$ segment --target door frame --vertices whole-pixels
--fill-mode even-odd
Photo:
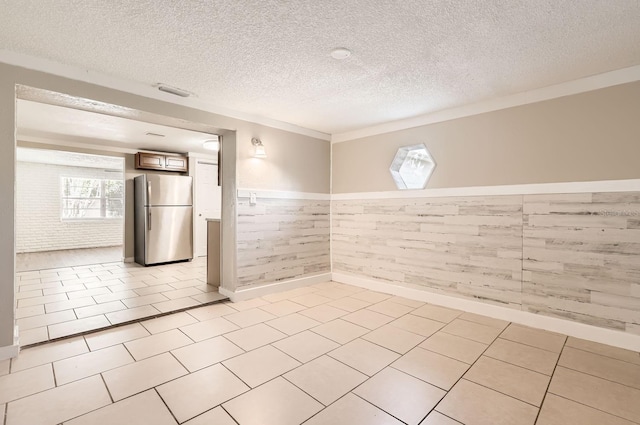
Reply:
[[[220,167],[218,163],[217,157],[195,154],[197,155],[190,155],[190,175],[192,176],[194,184],[193,202],[194,210],[193,214],[194,222],[193,236],[194,250],[194,259],[200,257],[207,256],[206,252],[202,255],[198,256],[197,253],[198,241],[200,238],[197,227],[198,219],[199,202],[198,191],[199,178],[197,170],[197,165],[200,163],[215,165],[218,169],[218,179],[220,178],[221,174],[219,170]],[[221,182],[219,180],[219,186],[222,188]],[[221,206],[221,212],[222,210],[222,204]]]

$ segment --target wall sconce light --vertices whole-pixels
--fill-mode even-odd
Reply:
[[[256,158],[266,158],[266,153],[265,148],[261,140],[257,138],[253,138],[252,137],[251,142],[254,147],[255,151],[253,156]]]

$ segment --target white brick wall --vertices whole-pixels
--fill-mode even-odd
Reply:
[[[121,174],[105,171],[101,169],[22,162],[18,162],[16,171],[17,197],[16,220],[16,249],[18,253],[121,245],[123,241],[123,219],[75,221],[62,221],[60,216],[61,204],[61,192],[60,181],[62,176],[97,178],[121,178]]]

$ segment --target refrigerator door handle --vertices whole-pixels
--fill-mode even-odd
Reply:
[[[151,231],[152,229],[152,215],[150,207],[148,210],[148,230]]]

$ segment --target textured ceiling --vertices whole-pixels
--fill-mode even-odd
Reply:
[[[18,1],[0,0],[0,48],[152,85],[161,82],[190,91],[212,105],[284,121],[328,133],[337,133],[555,84],[595,74],[640,64],[640,0],[405,0],[401,1],[359,0],[301,0],[297,1],[257,0],[182,1],[164,0],[24,0]],[[329,57],[331,48],[345,45],[354,53],[342,62]]]
[[[213,155],[212,151],[203,148],[204,141],[211,140],[212,134],[198,132],[99,113],[24,100],[17,100],[17,137],[22,140],[59,142],[63,144],[70,142],[138,150],[147,150],[184,153],[193,152]],[[147,133],[155,133],[165,137],[147,135]]]

